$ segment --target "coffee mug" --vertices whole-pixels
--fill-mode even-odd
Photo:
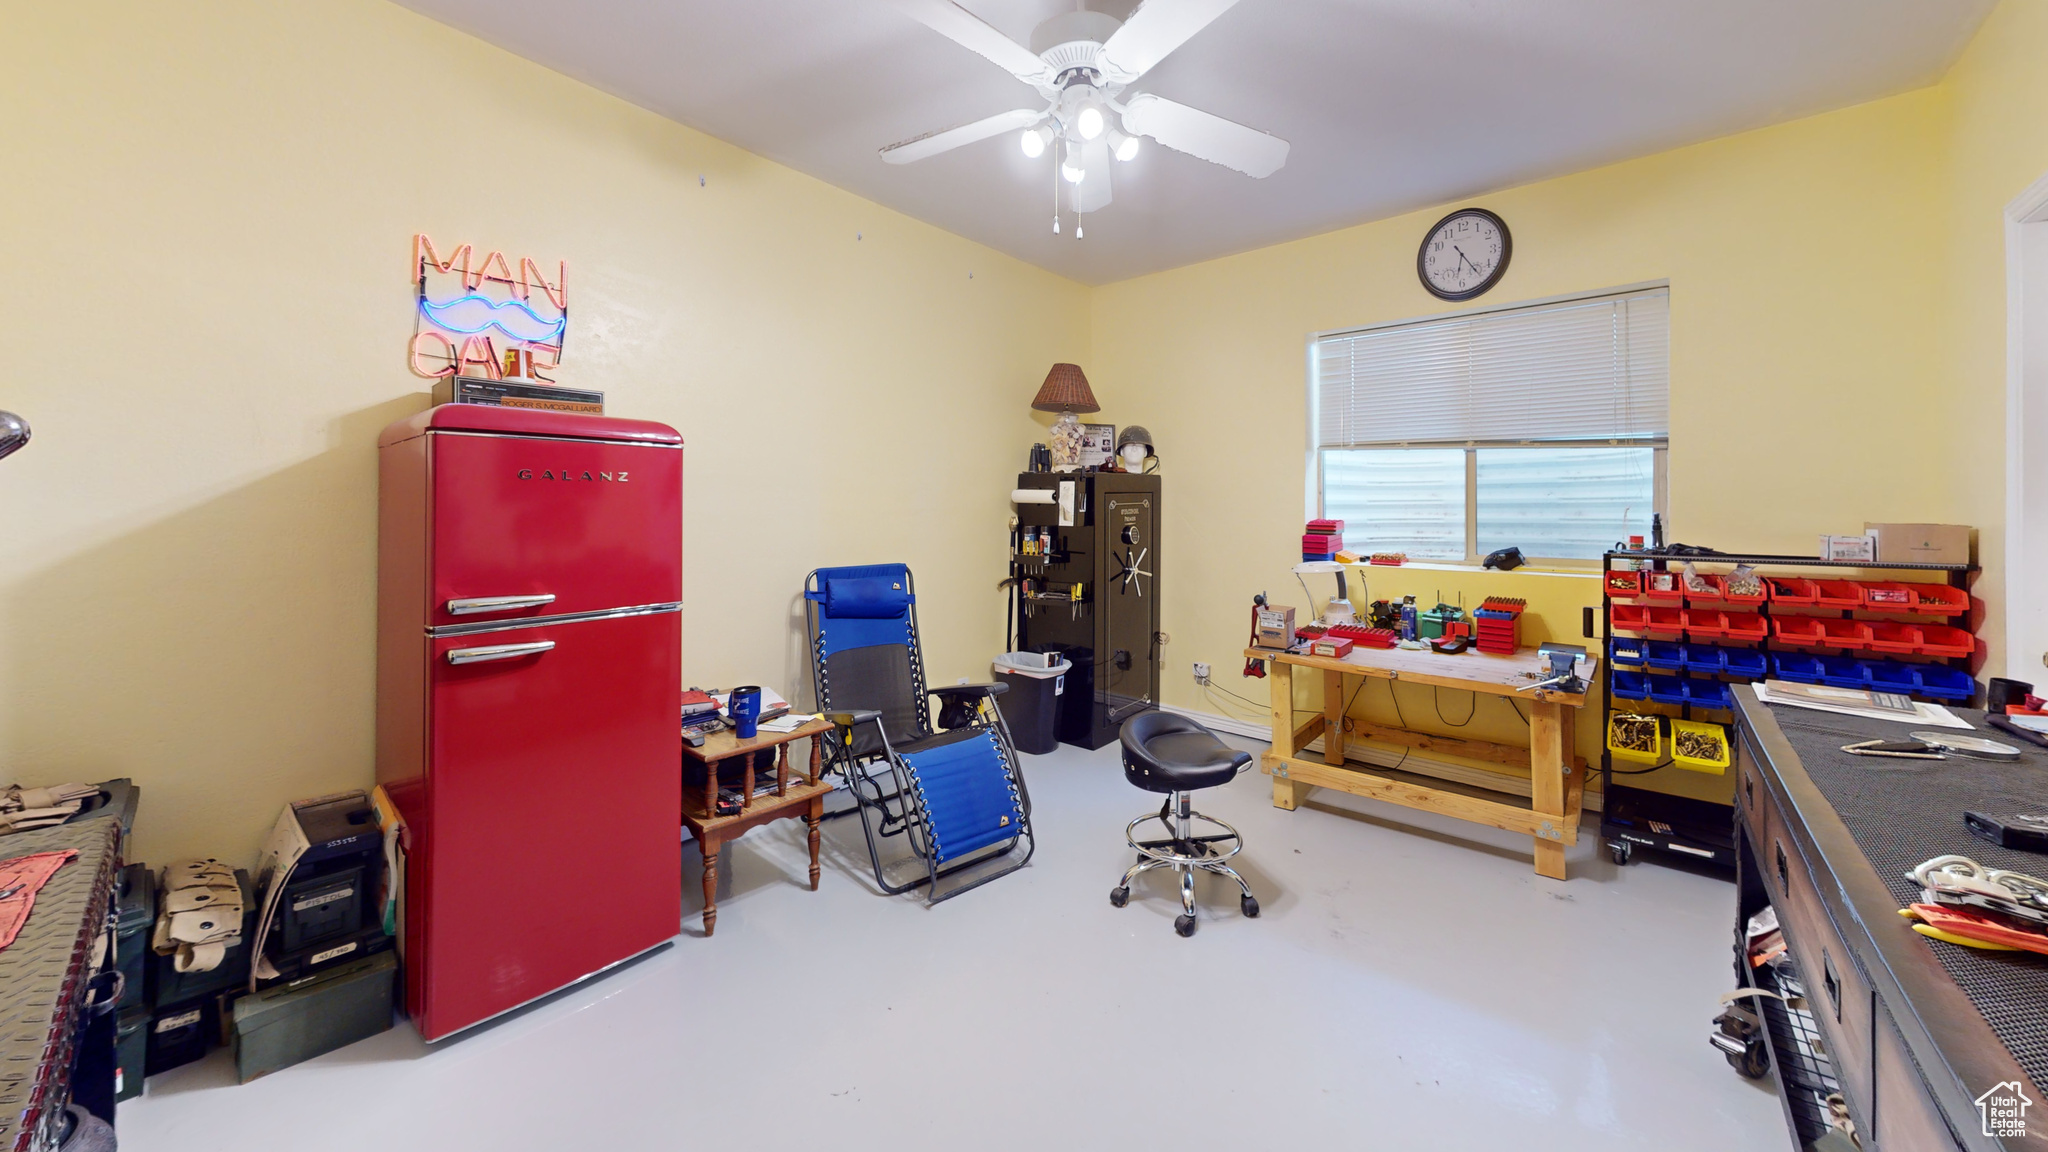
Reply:
[[[758,721],[761,710],[761,690],[759,686],[744,686],[733,689],[729,696],[727,709],[728,715],[734,726],[736,737],[740,739],[753,739],[758,733]]]

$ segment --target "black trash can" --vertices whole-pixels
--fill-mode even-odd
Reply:
[[[997,681],[1008,686],[1008,691],[996,700],[1018,752],[1046,755],[1057,748],[1059,709],[1070,663],[1059,656],[1028,652],[1012,652],[998,657],[993,666]]]

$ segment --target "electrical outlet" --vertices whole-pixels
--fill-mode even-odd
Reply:
[[[1211,667],[1208,663],[1194,662],[1193,667],[1194,678],[1198,684],[1207,684],[1211,676]]]

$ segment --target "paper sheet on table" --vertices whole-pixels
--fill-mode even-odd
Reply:
[[[789,713],[773,719],[760,721],[757,726],[759,730],[777,733],[788,733],[818,718],[818,714],[809,714]]]
[[[1770,680],[1749,685],[1761,703],[1787,706],[1928,727],[1974,730],[1971,725],[1943,706],[1922,701],[1913,701],[1914,710],[1911,715],[1851,704],[1833,705],[1816,702],[1808,699],[1792,699],[1770,691]]]

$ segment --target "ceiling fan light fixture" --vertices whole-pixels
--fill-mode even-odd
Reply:
[[[1086,177],[1086,168],[1080,147],[1070,140],[1065,146],[1061,167],[1061,174],[1069,183],[1080,185]]]
[[[1092,141],[1101,135],[1107,126],[1101,109],[1091,103],[1080,110],[1076,119],[1076,127],[1083,139]]]
[[[1020,138],[1020,145],[1024,155],[1028,158],[1037,158],[1043,155],[1050,141],[1051,133],[1049,129],[1042,126],[1025,131]]]
[[[1109,142],[1113,156],[1120,162],[1126,162],[1135,158],[1141,147],[1140,138],[1126,134],[1110,128]]]

